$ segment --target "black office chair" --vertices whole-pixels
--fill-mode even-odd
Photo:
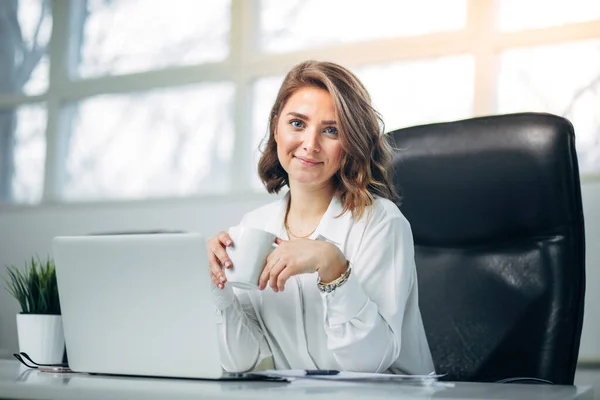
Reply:
[[[404,199],[400,208],[411,224],[415,240],[421,312],[437,372],[447,373],[447,380],[491,382],[526,376],[559,384],[573,384],[583,319],[585,282],[584,227],[579,176],[573,127],[566,119],[547,114],[525,113],[475,118],[461,121],[412,127],[395,131],[390,134],[396,148],[394,181]]]

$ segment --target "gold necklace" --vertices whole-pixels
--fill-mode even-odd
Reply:
[[[288,236],[292,236],[296,238],[307,238],[315,232],[316,228],[316,227],[309,233],[308,234],[303,236],[299,236],[293,233],[290,228],[287,222],[287,218],[286,221],[285,220],[284,225],[288,234]]]
[[[291,230],[288,223],[288,218],[290,207],[291,199],[289,199],[288,203],[284,220],[284,226],[288,234],[288,236],[292,236],[296,238],[307,238],[315,232],[318,226],[318,225],[309,233],[307,235],[301,236],[295,235]]]

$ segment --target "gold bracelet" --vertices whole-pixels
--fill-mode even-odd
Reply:
[[[350,275],[351,271],[351,267],[349,262],[347,262],[347,268],[345,272],[339,277],[333,281],[329,283],[322,283],[320,275],[318,278],[317,283],[318,289],[323,293],[330,293],[334,291],[338,287],[342,286],[348,279]]]

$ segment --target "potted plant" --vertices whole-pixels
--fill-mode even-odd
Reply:
[[[17,316],[17,329],[20,352],[26,352],[36,363],[50,364],[61,363],[63,359],[65,344],[54,261],[50,258],[43,260],[32,258],[30,262],[26,263],[24,271],[12,265],[7,267],[8,279],[5,279],[6,289],[20,303],[21,311]]]

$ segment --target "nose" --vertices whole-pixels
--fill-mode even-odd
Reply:
[[[317,128],[312,128],[304,130],[303,146],[304,150],[308,152],[316,152],[320,151],[319,134]]]

